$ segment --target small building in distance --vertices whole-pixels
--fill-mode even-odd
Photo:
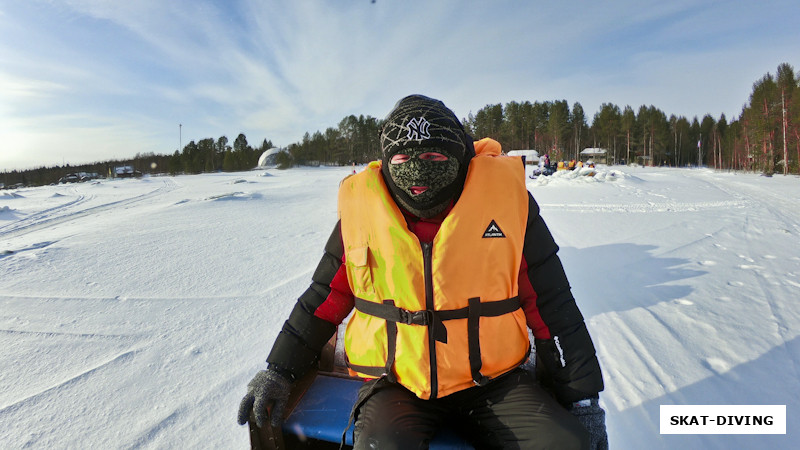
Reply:
[[[581,161],[586,162],[590,160],[594,161],[596,163],[603,164],[607,164],[607,150],[600,148],[586,148],[580,152],[580,157]]]
[[[539,161],[539,155],[538,151],[529,149],[527,150],[512,150],[505,153],[509,156],[521,156],[524,158],[525,164],[530,165],[538,165]]]

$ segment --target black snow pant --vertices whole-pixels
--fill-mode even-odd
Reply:
[[[537,384],[529,373],[521,369],[516,369],[482,386],[476,386],[439,399],[423,400],[400,385],[384,379],[368,382],[360,389],[355,413],[354,449],[427,449],[432,438],[441,427],[449,426],[478,449],[589,449],[589,434],[577,419],[568,412]]]

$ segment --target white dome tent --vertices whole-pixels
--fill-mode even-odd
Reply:
[[[259,158],[257,168],[263,168],[277,165],[276,164],[276,158],[278,153],[286,149],[274,147],[263,152]]]

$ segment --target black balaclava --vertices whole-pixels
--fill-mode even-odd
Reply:
[[[382,174],[392,196],[398,204],[414,215],[423,218],[430,218],[444,211],[451,202],[457,200],[463,188],[469,162],[475,153],[471,138],[466,134],[462,125],[454,113],[440,101],[420,95],[411,95],[400,100],[386,118],[380,134],[380,141],[383,154],[382,163]],[[433,161],[420,158],[425,152],[437,152],[447,156],[448,161]],[[400,164],[390,164],[391,157],[399,153],[410,155],[408,161]],[[428,189],[418,194],[419,185]]]

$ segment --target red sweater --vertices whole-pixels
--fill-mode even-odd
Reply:
[[[340,324],[349,314],[354,306],[354,301],[347,277],[345,265],[345,257],[343,253],[342,263],[330,284],[331,290],[327,298],[316,310],[314,315],[335,325]],[[519,295],[522,307],[526,315],[528,327],[532,329],[535,337],[541,339],[547,339],[551,337],[550,332],[540,316],[536,303],[537,294],[533,288],[527,275],[527,264],[523,257],[519,274]],[[421,242],[432,242],[444,219],[453,207],[449,206],[445,211],[434,217],[426,219],[417,217],[403,210],[409,230],[416,235]]]

